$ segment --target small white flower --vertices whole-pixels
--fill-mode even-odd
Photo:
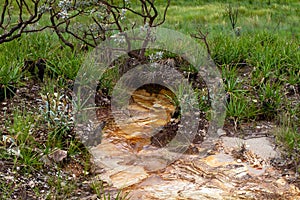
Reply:
[[[113,38],[114,42],[119,43],[124,43],[126,41],[124,36],[123,35],[115,34],[116,35],[112,35],[111,38]]]
[[[163,52],[161,51],[157,52],[155,54],[151,54],[149,57],[150,62],[154,62],[154,61],[162,59],[163,55]]]
[[[72,6],[72,5],[71,1],[67,0],[61,0],[60,2],[59,0],[58,6],[63,10],[69,10]]]
[[[161,51],[157,52],[156,53],[156,57],[157,59],[161,59],[163,56],[163,52]]]
[[[64,19],[68,17],[69,15],[67,11],[68,10],[64,10],[58,14],[62,19]]]
[[[142,31],[147,31],[149,29],[149,25],[147,21],[144,25],[145,26],[141,26],[140,29]]]
[[[125,14],[126,14],[127,9],[122,9],[121,12],[120,16],[121,14],[121,20],[125,19],[126,18]]]
[[[49,11],[53,8],[50,6],[43,5],[38,8],[38,12],[43,14],[44,13]]]
[[[96,12],[95,8],[94,8],[90,10],[90,14],[94,14],[92,13]]]

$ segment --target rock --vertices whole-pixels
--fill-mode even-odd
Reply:
[[[299,190],[295,185],[287,183],[284,179],[277,176],[281,173],[270,166],[268,160],[280,155],[273,148],[272,142],[266,137],[243,140],[238,138],[225,137],[226,132],[222,129],[217,130],[218,135],[223,137],[219,140],[206,140],[197,146],[200,150],[213,149],[206,158],[201,153],[185,154],[180,154],[163,147],[168,145],[170,140],[175,136],[178,128],[175,121],[170,122],[175,106],[170,105],[170,100],[161,94],[150,93],[144,90],[134,92],[132,104],[128,106],[129,117],[119,120],[119,128],[113,126],[104,130],[102,143],[90,150],[93,155],[99,178],[116,188],[130,193],[131,200],[150,199],[162,200],[195,199],[276,199],[299,199]],[[159,128],[164,125],[174,127],[168,131]],[[156,130],[160,134],[154,134]]]
[[[237,148],[242,146],[242,144],[245,144],[250,151],[252,151],[260,157],[266,160],[267,160],[271,158],[275,158],[280,156],[279,152],[275,151],[274,149],[274,145],[270,142],[269,138],[265,137],[255,138],[245,140],[235,137],[222,137],[222,141],[226,149],[227,148]]]
[[[218,136],[223,136],[227,134],[226,131],[225,131],[222,129],[218,129],[217,132]]]
[[[49,158],[53,160],[53,161],[57,163],[60,162],[67,157],[67,151],[58,149],[54,151],[50,154],[49,153]]]

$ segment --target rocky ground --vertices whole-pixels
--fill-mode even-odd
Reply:
[[[153,114],[158,107],[150,106],[159,104],[167,113],[174,108],[158,97],[151,99],[145,90],[135,92],[133,96],[135,101],[128,108],[130,112],[135,113],[135,119],[129,118],[123,120],[123,129],[115,128],[113,124],[105,129],[101,144],[91,149],[92,154],[95,159],[96,173],[98,178],[107,182],[113,187],[128,191],[131,195],[131,199],[300,199],[300,192],[293,172],[289,170],[284,174],[274,165],[275,161],[280,162],[280,152],[275,150],[274,139],[270,135],[275,126],[270,123],[261,123],[244,135],[246,139],[234,137],[230,129],[218,131],[223,133],[220,139],[215,141],[214,147],[205,155],[201,154],[203,150],[200,144],[196,142],[188,148],[194,150],[182,155],[178,152],[171,151],[164,145],[174,138],[165,135],[168,131],[172,133],[174,126],[167,124],[168,129],[162,129],[156,134],[151,135],[162,115],[149,116],[148,108]],[[152,141],[162,140],[158,145]],[[143,148],[138,147],[139,142],[142,143]],[[159,120],[153,122],[154,118]]]
[[[241,124],[239,129],[243,131],[244,140],[240,139],[235,129],[228,122],[222,131],[221,138],[206,156],[200,155],[201,150],[201,142],[205,134],[206,121],[202,121],[202,130],[198,134],[198,139],[188,149],[188,153],[181,155],[165,149],[166,144],[175,137],[167,134],[176,132],[178,123],[172,116],[176,108],[158,95],[151,99],[144,101],[147,91],[142,91],[131,105],[130,109],[136,118],[131,121],[124,121],[122,129],[116,128],[114,122],[110,122],[111,114],[104,110],[98,112],[99,121],[107,120],[108,122],[103,131],[102,143],[90,150],[93,159],[87,164],[87,153],[79,153],[74,156],[67,155],[68,150],[66,146],[59,149],[53,149],[47,155],[39,149],[34,149],[39,156],[41,164],[38,168],[29,170],[27,166],[16,164],[14,156],[6,157],[1,155],[0,164],[0,190],[4,199],[95,199],[100,198],[93,186],[96,180],[103,180],[105,189],[114,196],[121,189],[125,192],[129,192],[131,199],[300,199],[299,180],[293,169],[288,167],[290,162],[280,157],[279,151],[274,150],[274,139],[272,135],[272,131],[275,125],[270,122],[259,122],[255,124]],[[46,104],[41,95],[42,91],[39,84],[32,84],[18,89],[16,94],[12,99],[1,101],[1,152],[7,152],[9,147],[4,139],[8,134],[9,124],[13,118],[14,110],[25,107],[38,115],[40,106]],[[32,133],[36,141],[40,143],[46,142],[49,132],[46,125],[40,125]],[[162,125],[167,125],[156,134],[145,135],[145,127],[149,132]],[[70,130],[64,140],[76,140],[76,134],[74,130]],[[167,117],[156,121],[158,116],[165,116]],[[163,115],[156,110],[164,110]],[[152,102],[157,100],[156,104]],[[84,146],[79,147],[85,149]]]

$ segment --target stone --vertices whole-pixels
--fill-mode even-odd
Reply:
[[[271,143],[269,138],[265,137],[255,138],[245,140],[235,137],[222,137],[222,141],[224,146],[228,148],[236,148],[241,147],[242,144],[246,144],[248,149],[251,151],[252,151],[259,156],[264,159],[267,160],[271,158],[275,158],[280,156],[279,152],[275,151],[274,148],[274,144]]]
[[[144,89],[133,92],[133,101],[128,107],[129,118],[120,118],[118,123],[114,123],[103,131],[102,143],[90,150],[94,158],[94,162],[98,172],[98,177],[113,187],[128,192],[131,200],[166,200],[188,199],[192,200],[207,199],[266,199],[270,198],[277,199],[300,199],[299,190],[295,185],[287,183],[284,178],[276,176],[281,173],[270,166],[268,160],[281,155],[274,150],[272,142],[266,137],[243,140],[239,138],[225,136],[226,132],[222,128],[217,131],[218,135],[223,137],[218,141],[215,140],[199,144],[199,150],[211,147],[218,142],[219,148],[210,152],[207,157],[197,153],[189,154],[179,154],[166,148],[159,148],[150,144],[150,137],[161,127],[171,120],[175,107],[166,96],[159,92],[151,94]]]

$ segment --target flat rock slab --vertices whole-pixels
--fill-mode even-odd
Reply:
[[[266,137],[254,138],[245,140],[235,137],[222,137],[222,140],[224,147],[231,148],[238,148],[242,146],[244,144],[246,145],[247,149],[258,155],[260,157],[266,160],[272,158],[279,157],[280,155],[274,148],[275,145],[270,141],[270,138]]]
[[[149,199],[159,199],[163,200],[168,199],[196,199],[265,199],[300,199],[300,191],[295,185],[287,183],[277,170],[270,166],[268,162],[264,162],[258,167],[251,166],[250,162],[237,159],[229,153],[221,151],[203,158],[198,155],[184,155],[176,161],[168,165],[157,160],[146,157],[141,161],[142,155],[147,155],[147,151],[136,153],[129,153],[111,143],[104,143],[93,149],[92,152],[95,157],[95,163],[102,172],[97,176],[102,180],[108,182],[112,187],[117,188],[130,193],[131,200]],[[228,148],[237,149],[241,148],[236,146],[236,138],[224,138],[224,149]],[[264,151],[269,157],[278,155],[268,151]],[[260,140],[251,140],[249,147],[259,141]],[[269,145],[266,138],[263,137],[264,145]],[[157,166],[157,170],[153,170]],[[242,141],[248,143],[249,141]]]
[[[134,102],[129,109],[132,115],[129,119],[120,118],[121,130],[115,127],[105,129],[102,142],[91,150],[98,173],[96,177],[106,182],[114,189],[121,189],[129,194],[131,200],[181,200],[226,199],[283,199],[300,200],[300,191],[295,185],[287,183],[281,174],[269,164],[269,159],[280,156],[274,149],[274,145],[268,137],[254,138],[245,140],[234,137],[222,137],[218,141],[203,143],[194,147],[209,153],[209,155],[197,154],[190,155],[186,154],[180,155],[163,148],[154,147],[150,145],[150,137],[155,128],[167,122],[176,108],[163,96],[154,96],[144,91],[139,91],[133,96]],[[159,114],[160,118],[156,114],[161,112],[165,114]],[[213,147],[212,151],[205,151]]]
[[[226,161],[220,158],[222,154],[216,154],[204,159],[200,159],[188,157],[184,157],[166,168],[165,171],[150,175],[140,183],[124,189],[130,193],[131,199],[135,200],[142,199],[177,199],[189,199],[193,200],[212,199],[296,199],[300,199],[300,192],[298,188],[291,184],[289,184],[282,178],[278,176],[277,171],[270,167],[266,169],[264,174],[257,176],[252,176],[246,163],[238,163],[232,159],[225,158]]]

